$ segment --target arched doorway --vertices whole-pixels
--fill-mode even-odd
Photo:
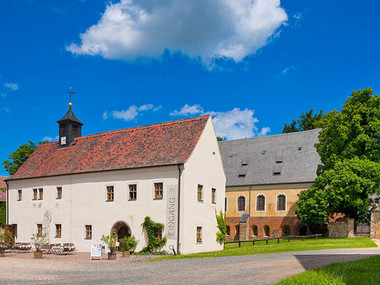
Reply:
[[[127,237],[131,236],[131,230],[127,223],[126,223],[122,221],[118,221],[112,226],[111,230],[111,234],[112,234],[116,233],[118,236],[118,241],[126,236]],[[116,249],[119,251],[120,251],[120,246]]]

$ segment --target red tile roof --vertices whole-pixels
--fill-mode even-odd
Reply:
[[[6,182],[5,184],[4,180],[9,177],[4,177],[0,176],[0,202],[2,202],[6,201],[6,192],[1,190],[1,188],[6,188]]]
[[[50,176],[101,171],[145,167],[170,165],[185,163],[191,154],[196,145],[209,117],[210,116],[201,116],[201,117],[169,122],[153,125],[106,132],[78,138],[68,147],[60,148],[57,142],[48,143],[40,145],[21,167],[9,180]]]

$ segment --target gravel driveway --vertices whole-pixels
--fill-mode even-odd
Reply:
[[[182,259],[157,262],[132,263],[80,262],[75,262],[51,260],[35,260],[10,257],[0,258],[0,284],[19,284],[23,283],[36,284],[180,284],[271,284],[286,277],[335,262],[354,260],[380,254],[380,248],[367,248],[365,249],[340,249],[282,253],[262,255],[191,259]]]

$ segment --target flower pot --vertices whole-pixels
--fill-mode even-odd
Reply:
[[[42,254],[44,253],[40,252],[34,252],[34,258],[37,259],[42,259]]]
[[[108,260],[116,260],[116,252],[108,252]]]
[[[127,251],[123,251],[122,254],[123,257],[127,257],[130,256],[130,251],[129,250]]]

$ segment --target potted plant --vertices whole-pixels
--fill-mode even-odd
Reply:
[[[33,234],[31,238],[32,244],[33,244],[35,248],[34,257],[36,259],[42,259],[42,246],[47,243],[47,234],[44,230],[42,233]]]
[[[5,255],[5,250],[10,247],[13,243],[14,239],[12,234],[9,230],[5,229],[0,229],[0,257],[4,257]]]
[[[130,255],[130,251],[131,249],[136,247],[138,242],[138,239],[137,241],[134,235],[132,236],[128,236],[130,237],[125,236],[124,238],[120,239],[121,248],[123,257],[126,257]]]
[[[110,251],[109,253],[108,251],[108,260],[115,260],[116,258],[116,249],[117,237],[118,237],[116,233],[108,235],[107,236],[103,235],[101,239],[108,247]]]

